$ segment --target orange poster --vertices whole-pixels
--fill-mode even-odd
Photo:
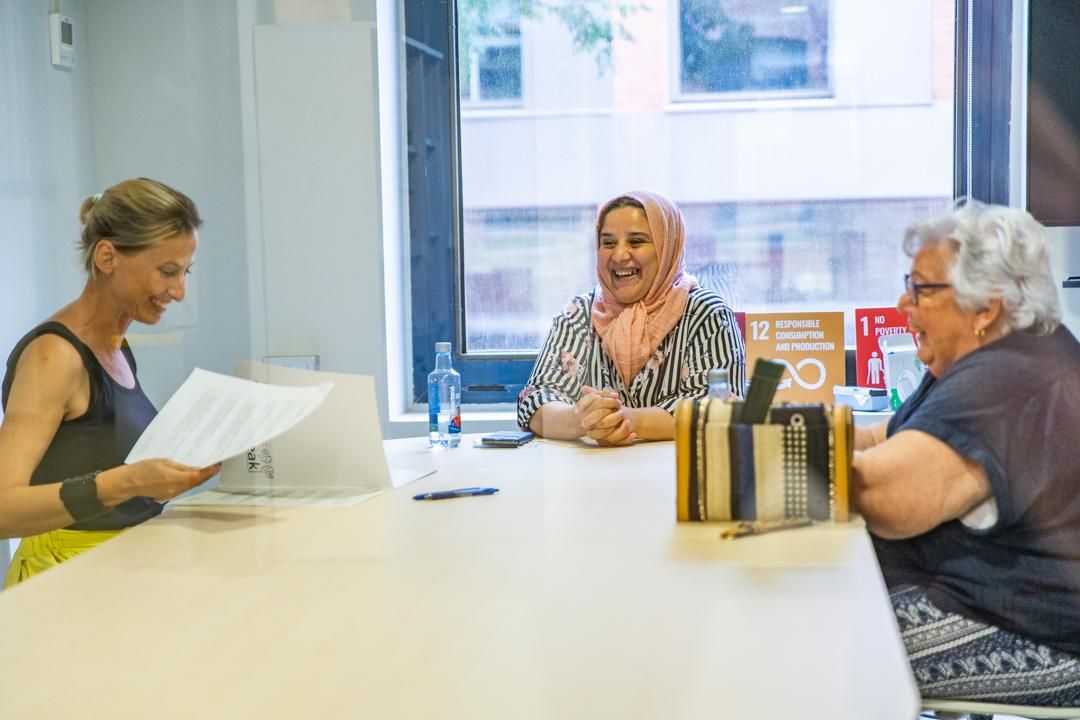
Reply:
[[[786,368],[773,402],[834,402],[833,385],[845,385],[844,321],[842,312],[801,312],[797,313],[747,313],[746,321],[747,374],[751,376],[756,359],[763,358],[784,364]]]

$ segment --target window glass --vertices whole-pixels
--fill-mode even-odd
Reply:
[[[522,9],[515,49],[519,106],[496,115],[466,103],[460,113],[461,234],[460,295],[464,349],[469,356],[535,353],[554,317],[572,295],[589,291],[595,283],[593,223],[596,205],[620,192],[637,188],[660,191],[678,203],[686,214],[688,269],[740,311],[849,310],[848,342],[853,342],[850,312],[854,307],[894,305],[909,261],[899,248],[904,227],[914,219],[949,208],[953,197],[953,43],[955,4],[949,2],[903,3],[650,0],[616,6],[584,0],[555,4],[514,1]],[[488,0],[459,0],[459,26],[471,5]],[[699,96],[737,102],[686,102]]]

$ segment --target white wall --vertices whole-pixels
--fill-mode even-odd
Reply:
[[[144,2],[140,0],[97,0],[87,5],[95,179],[99,189],[128,177],[147,176],[168,183],[192,197],[205,221],[186,302],[171,307],[158,327],[133,326],[128,336],[138,359],[140,380],[152,400],[160,406],[195,366],[231,374],[238,358],[251,356],[246,243],[236,4],[217,0],[178,0],[174,2]]]
[[[75,296],[83,284],[76,247],[79,231],[77,212],[81,201],[94,191],[90,126],[89,61],[86,52],[85,12],[82,0],[66,0],[60,7],[75,23],[78,67],[72,72],[51,67],[48,34],[48,15],[53,4],[47,0],[0,0],[0,208],[0,253],[0,354],[3,360],[20,336]]]
[[[60,10],[75,21],[75,43],[78,65],[73,72],[51,67],[48,30],[49,0],[0,0],[0,258],[0,358],[5,364],[0,373],[5,373],[7,355],[20,336],[75,296],[82,284],[76,249],[78,234],[77,209],[83,198],[93,192],[88,69],[84,6],[80,0],[64,0]],[[6,570],[11,548],[8,540],[0,540],[0,574]]]
[[[359,372],[386,379],[383,276],[377,49],[374,23],[261,25],[254,27],[255,120],[244,129],[257,135],[260,232],[255,239],[262,259],[262,302],[252,306],[253,315],[263,314],[266,330],[266,353],[272,355],[319,354],[321,369],[336,372]],[[380,397],[385,419],[385,394]]]

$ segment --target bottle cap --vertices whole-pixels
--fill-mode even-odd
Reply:
[[[709,369],[707,376],[707,381],[709,385],[716,383],[722,382],[726,384],[727,382],[727,372],[722,369]]]
[[[451,352],[451,343],[447,341],[443,342],[435,342],[435,351],[438,353],[447,352]]]

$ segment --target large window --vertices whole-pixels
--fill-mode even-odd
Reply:
[[[865,3],[822,0],[762,2],[746,0],[640,0],[631,4],[598,0],[457,0],[458,37],[443,42],[447,50],[468,46],[468,71],[446,58],[440,87],[431,71],[409,86],[410,172],[415,400],[422,402],[432,342],[453,338],[469,402],[513,401],[552,320],[571,296],[595,285],[593,224],[596,205],[626,189],[643,188],[663,192],[683,207],[688,231],[687,269],[743,312],[794,309],[841,310],[895,304],[908,260],[900,248],[903,229],[914,219],[949,209],[955,196],[981,185],[968,130],[1002,126],[978,121],[987,106],[965,102],[957,113],[955,77],[977,64],[956,61],[955,38],[979,37],[992,9],[970,22],[955,2]],[[520,99],[515,107],[494,113],[476,103],[477,41],[492,34],[460,28],[464,18],[487,17],[502,2],[518,8],[511,81]],[[448,22],[455,9],[444,0],[415,0],[405,10]],[[976,92],[979,81],[964,80],[959,97]]]

